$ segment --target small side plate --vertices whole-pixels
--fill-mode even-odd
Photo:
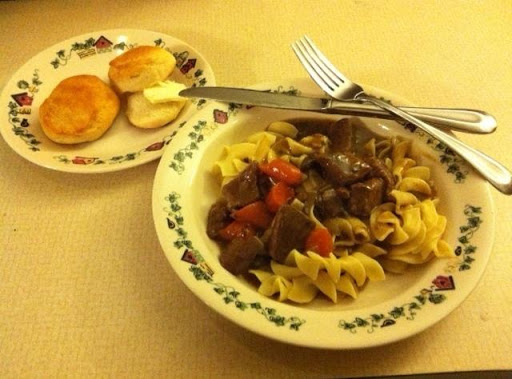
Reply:
[[[81,173],[93,173],[115,171],[130,168],[159,158],[162,154],[165,146],[171,142],[178,129],[199,109],[205,105],[204,99],[189,101],[176,120],[162,128],[145,130],[134,127],[127,120],[122,109],[111,128],[98,140],[88,143],[67,146],[54,143],[46,137],[40,127],[38,116],[39,106],[61,80],[74,75],[85,74],[95,75],[108,83],[109,61],[131,48],[140,45],[159,46],[168,50],[176,57],[177,65],[171,77],[175,81],[183,83],[188,87],[195,86],[215,85],[214,74],[209,64],[196,49],[184,42],[166,34],[150,31],[117,29],[94,32],[74,37],[47,48],[32,58],[15,73],[3,89],[0,98],[0,102],[5,112],[0,118],[0,132],[10,147],[21,156],[38,165],[59,171]]]

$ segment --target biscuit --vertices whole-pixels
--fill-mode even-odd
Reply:
[[[95,75],[77,75],[65,79],[59,83],[39,108],[39,117],[42,130],[48,138],[55,142],[63,144],[74,144],[93,141],[98,139],[110,128],[120,109],[120,100],[114,91],[104,82]]]
[[[118,93],[133,92],[137,92],[156,84],[157,82],[165,80],[172,72],[176,65],[176,59],[171,53],[162,48],[154,46],[139,46],[131,49],[112,60],[109,67],[108,76],[112,85]]]
[[[174,120],[178,115],[187,101],[176,101],[152,104],[144,95],[143,92],[137,92],[129,95],[127,98],[126,115],[131,123],[135,126],[141,128],[157,128],[165,125]]]

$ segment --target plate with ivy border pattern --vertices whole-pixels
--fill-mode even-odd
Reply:
[[[220,183],[212,172],[213,162],[219,159],[224,146],[243,141],[245,137],[264,129],[270,122],[295,118],[338,118],[343,117],[304,112],[213,102],[189,119],[166,150],[159,163],[154,182],[152,203],[154,222],[160,243],[168,260],[178,276],[194,294],[210,307],[238,325],[268,338],[300,346],[329,349],[356,349],[382,345],[410,337],[436,324],[461,304],[477,285],[485,269],[492,249],[495,213],[488,184],[456,155],[440,143],[414,127],[389,120],[362,119],[371,130],[382,135],[397,135],[413,141],[414,153],[420,164],[429,165],[439,196],[439,212],[447,217],[448,221],[444,238],[454,250],[454,258],[437,259],[411,269],[400,275],[386,274],[386,281],[368,283],[356,299],[343,298],[336,303],[321,297],[306,305],[296,305],[260,295],[253,283],[229,273],[219,263],[219,247],[206,235],[206,223],[209,207],[220,197]],[[252,88],[296,95],[322,95],[313,83],[305,79],[258,85]],[[401,106],[408,103],[390,94],[375,89],[371,92]]]
[[[189,100],[176,119],[168,125],[155,129],[140,129],[131,125],[125,115],[123,106],[110,129],[97,141],[73,145],[64,145],[55,143],[48,139],[41,129],[38,117],[39,107],[59,82],[68,77],[83,74],[96,75],[108,84],[109,61],[133,47],[143,45],[159,46],[171,52],[176,58],[176,66],[170,78],[189,87],[196,86],[215,85],[214,74],[209,64],[197,50],[183,41],[162,33],[142,30],[122,29],[93,32],[73,37],[49,47],[32,58],[14,74],[3,89],[0,99],[4,112],[0,120],[0,132],[10,147],[21,156],[38,165],[60,171],[80,173],[95,173],[121,170],[142,164],[161,157],[164,149],[171,141],[179,127],[199,109],[205,105],[205,100]]]

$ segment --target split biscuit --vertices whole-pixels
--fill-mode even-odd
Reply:
[[[176,59],[171,53],[162,48],[154,46],[139,46],[131,49],[120,55],[111,61],[108,73],[109,78],[116,91],[120,93],[141,91],[145,88],[151,87],[157,83],[166,79],[172,72],[176,65]]]
[[[153,104],[144,96],[143,92],[137,92],[129,95],[127,98],[126,115],[131,123],[135,126],[141,128],[157,128],[168,124],[176,118],[186,103],[186,100],[182,101],[173,101]]]

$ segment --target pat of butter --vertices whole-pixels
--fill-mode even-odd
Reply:
[[[144,97],[151,103],[154,104],[170,102],[179,101],[186,101],[186,98],[179,96],[179,92],[187,87],[183,84],[168,80],[162,81],[151,87],[144,89],[143,92]]]

